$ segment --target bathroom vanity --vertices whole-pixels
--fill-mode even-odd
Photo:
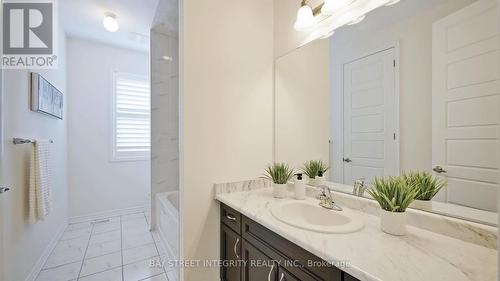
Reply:
[[[220,274],[221,280],[261,281],[270,280],[276,281],[295,280],[307,281],[311,280],[346,281],[423,281],[488,281],[495,280],[497,273],[497,228],[491,227],[419,211],[411,211],[409,218],[408,235],[400,237],[381,232],[377,206],[375,201],[333,192],[334,199],[344,209],[340,214],[351,214],[362,221],[364,227],[348,232],[338,233],[314,231],[292,225],[277,217],[273,210],[276,206],[292,204],[306,204],[320,208],[312,187],[308,187],[308,195],[305,200],[295,200],[291,191],[285,199],[277,199],[273,197],[271,188],[262,184],[254,189],[258,184],[258,180],[251,182],[216,185],[216,200],[220,202],[220,259],[224,262]]]
[[[221,280],[233,281],[240,280],[249,281],[253,280],[284,281],[353,281],[358,280],[338,268],[285,239],[263,226],[224,204],[221,204],[221,259],[228,264],[221,269]]]

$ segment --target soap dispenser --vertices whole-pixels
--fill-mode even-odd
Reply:
[[[296,177],[294,185],[295,199],[300,200],[305,200],[306,196],[306,191],[305,184],[303,179],[303,175],[300,173],[295,175],[297,176]]]

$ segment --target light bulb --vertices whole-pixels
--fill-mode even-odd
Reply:
[[[294,25],[294,28],[298,31],[305,31],[312,28],[313,27],[315,23],[315,19],[313,13],[312,8],[306,4],[303,4],[298,11],[297,15],[297,19]]]
[[[355,2],[357,0],[325,0],[324,4],[321,10],[321,13],[327,15],[331,15],[339,10],[348,6]]]
[[[110,32],[114,32],[118,31],[119,27],[119,24],[117,20],[116,19],[116,15],[115,15],[111,13],[107,13],[104,19],[103,20],[103,24],[106,30],[107,30]]]

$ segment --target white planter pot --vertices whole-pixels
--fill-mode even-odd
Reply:
[[[432,211],[432,201],[416,200],[410,204],[410,206],[411,208],[423,210],[430,211]]]
[[[287,194],[287,184],[278,184],[274,183],[273,186],[273,196],[276,198],[286,198]]]
[[[389,212],[381,209],[380,220],[381,218],[381,227],[382,231],[392,235],[401,236],[406,235],[407,216],[406,212],[401,213],[393,212]]]
[[[317,186],[316,179],[314,178],[308,178],[308,185],[315,186]]]
[[[324,185],[325,181],[324,182],[324,177],[316,177],[315,182],[316,185],[314,186],[320,186]]]

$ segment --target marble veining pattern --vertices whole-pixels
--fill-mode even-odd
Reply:
[[[220,194],[227,193],[247,191],[265,188],[271,187],[272,183],[269,180],[265,179],[256,179],[252,180],[242,181],[237,182],[223,183],[216,184],[214,185],[215,191],[216,194]]]
[[[271,215],[270,208],[274,203],[283,201],[272,197],[271,189],[258,189],[253,191],[217,194],[216,199],[224,203],[287,239],[321,258],[333,263],[338,262],[344,262],[348,264],[342,270],[363,281],[430,281],[434,280],[447,281],[489,281],[497,279],[497,251],[493,249],[467,242],[412,226],[408,227],[408,235],[403,237],[392,236],[384,233],[380,230],[378,216],[365,213],[358,212],[364,220],[365,226],[361,231],[349,234],[322,234],[299,229],[280,222]],[[289,198],[283,200],[293,200],[290,193]],[[308,196],[307,200],[316,200]]]

